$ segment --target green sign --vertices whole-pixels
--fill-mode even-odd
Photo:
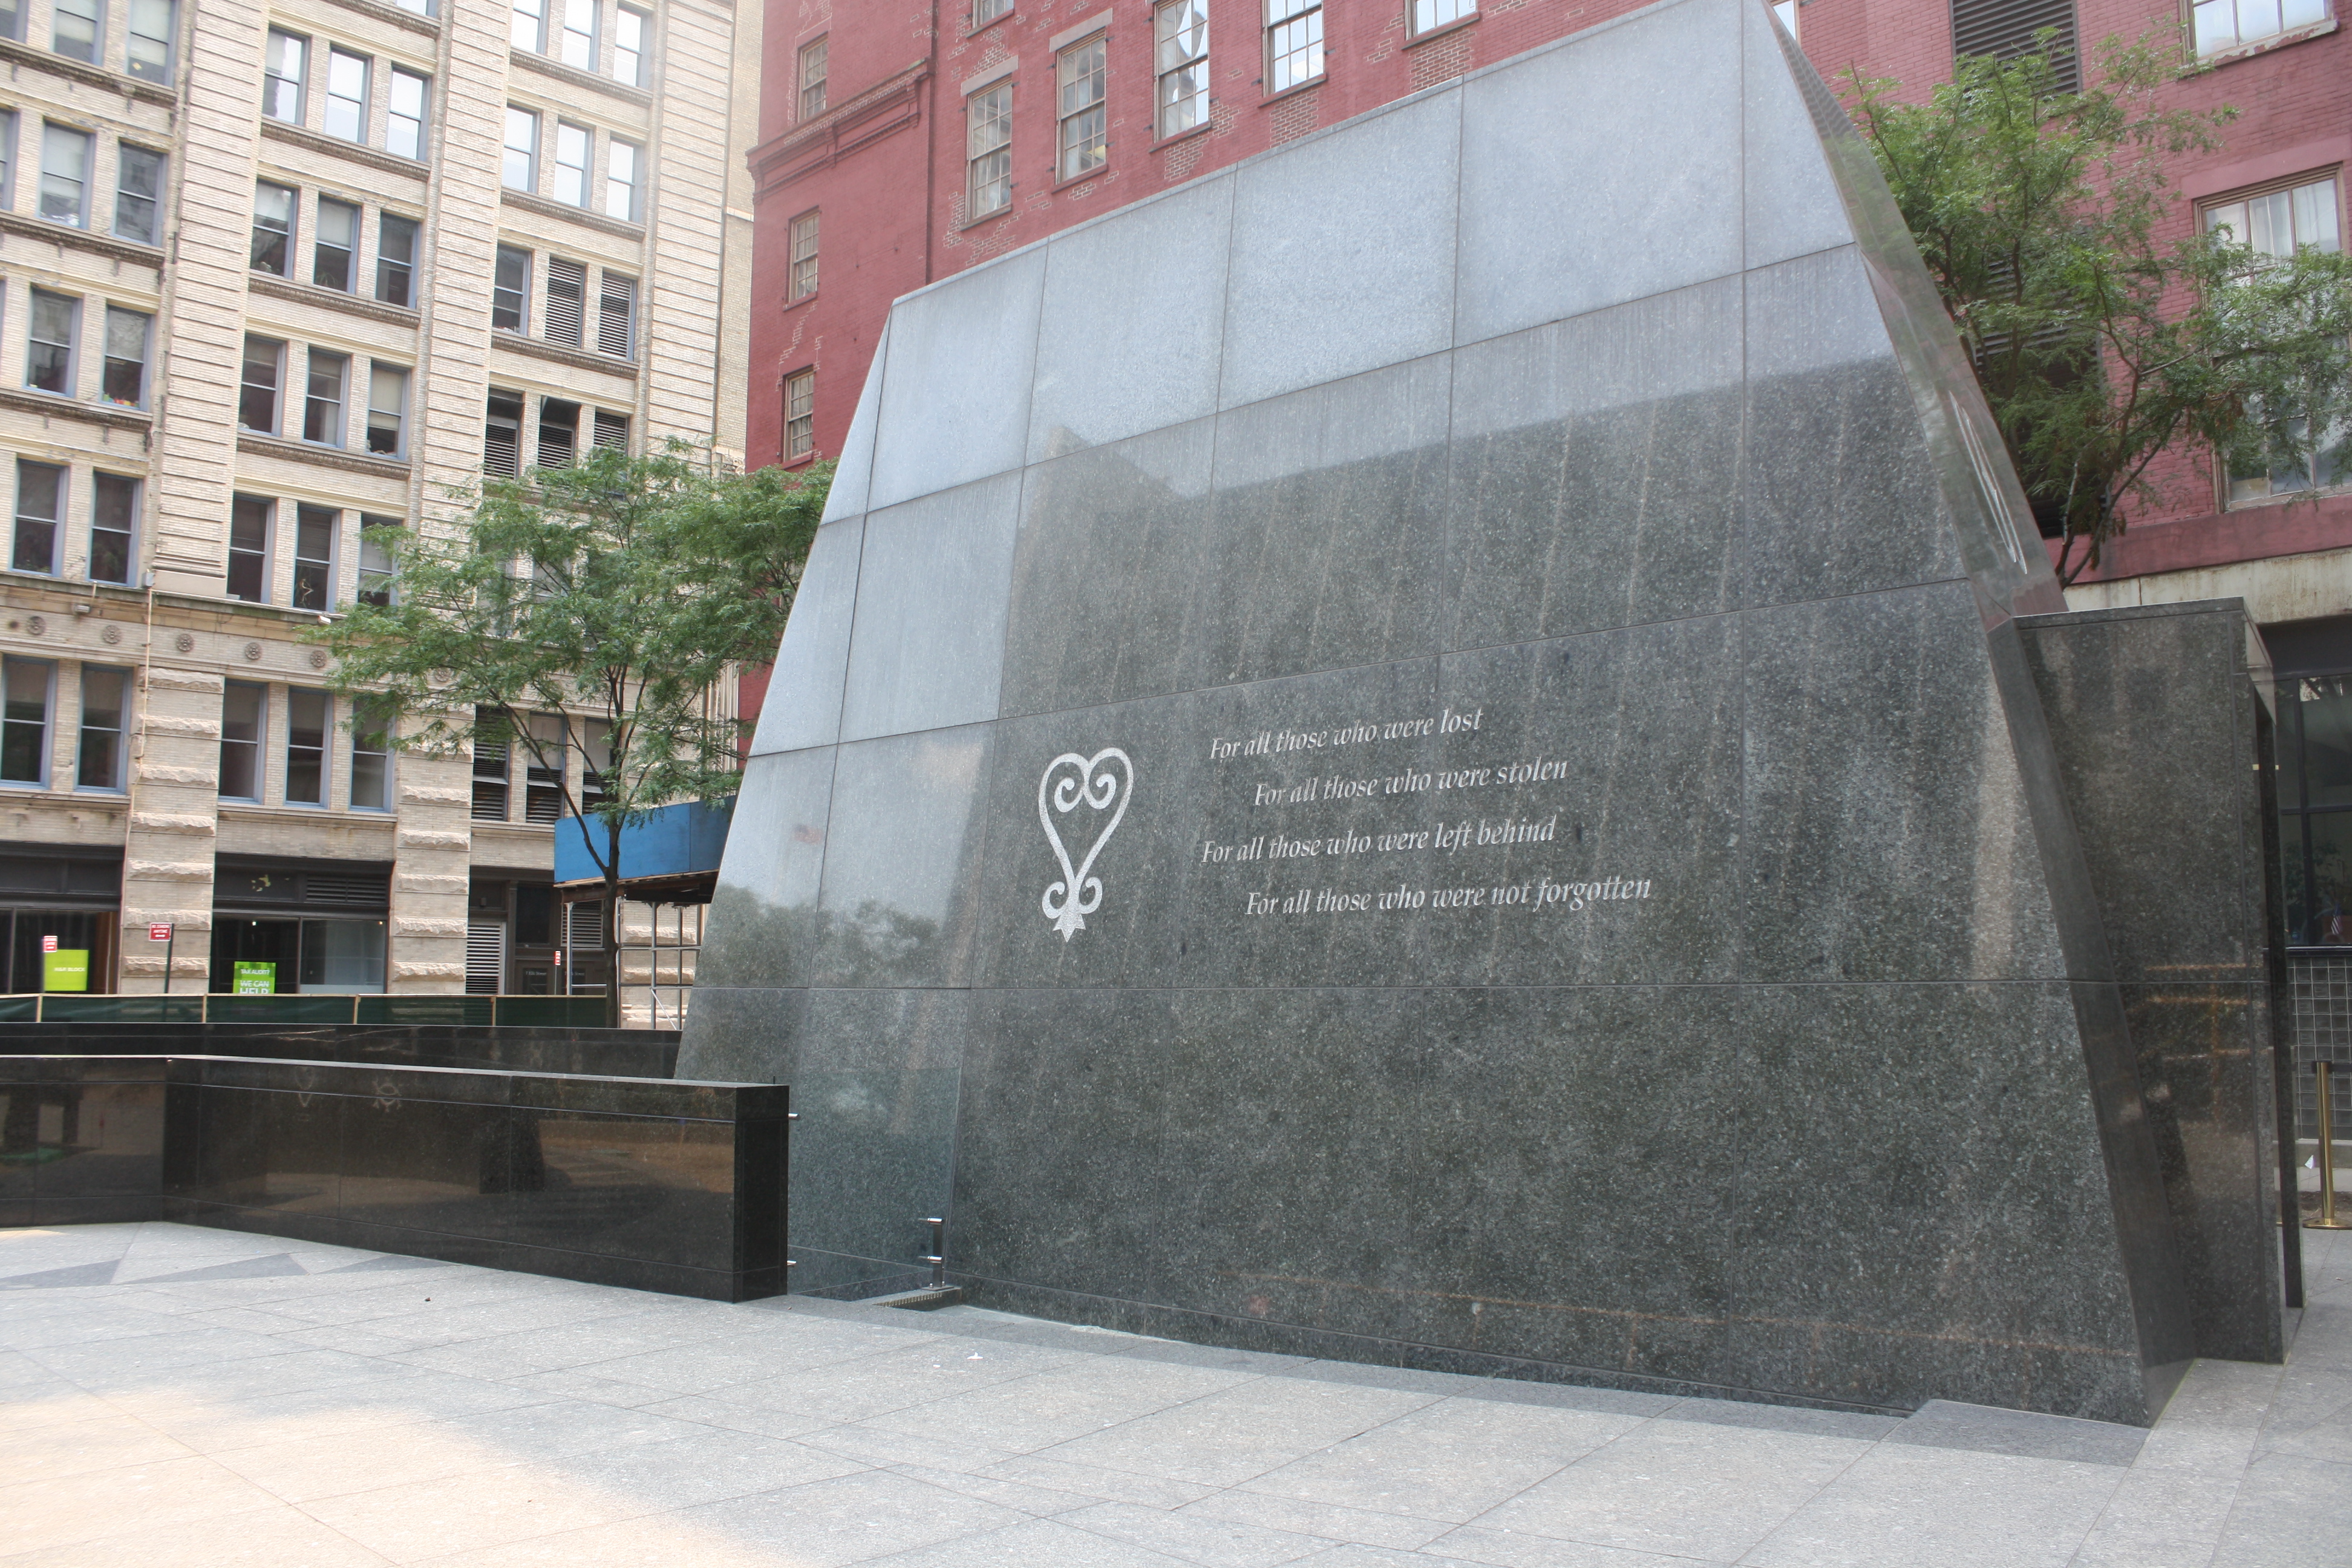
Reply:
[[[234,966],[234,994],[274,994],[276,963],[270,963],[236,962]]]
[[[89,954],[88,950],[58,950],[43,952],[43,989],[47,992],[84,992],[88,991]]]

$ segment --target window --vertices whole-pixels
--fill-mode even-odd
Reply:
[[[557,201],[580,207],[589,204],[589,172],[593,136],[589,129],[559,120],[555,142],[552,195]]]
[[[513,0],[510,17],[510,42],[513,47],[537,53],[543,53],[545,48],[545,0]]]
[[[488,395],[484,449],[484,471],[491,477],[511,479],[519,477],[522,401],[520,394],[493,389]]]
[[[550,826],[562,818],[564,803],[565,721],[561,714],[536,714],[531,716],[531,735],[541,742],[532,755],[554,765],[528,765],[525,772],[525,822]]]
[[[16,465],[16,498],[11,565],[16,571],[56,574],[59,524],[66,498],[67,470],[60,466],[19,459]]]
[[[519,332],[526,331],[528,317],[528,291],[532,264],[531,252],[517,247],[499,245],[495,252],[492,324],[496,328]]]
[[[308,352],[303,440],[337,447],[345,445],[344,398],[350,362],[346,354],[312,348]]]
[[[0,781],[45,786],[48,776],[48,731],[53,668],[48,662],[9,657],[0,668],[0,688],[5,688],[5,708],[0,708]]]
[[[81,708],[76,784],[78,787],[118,791],[124,787],[125,750],[123,743],[129,681],[129,671],[85,665],[80,675]]]
[[[1774,0],[1771,8],[1775,18],[1792,39],[1798,37],[1800,0]]]
[[[90,164],[92,139],[90,133],[44,122],[39,216],[45,219],[79,228],[87,223],[87,181]]]
[[[238,422],[241,428],[268,435],[277,434],[278,395],[285,344],[278,341],[248,334],[244,341]]]
[[[168,84],[172,72],[176,28],[176,0],[130,0],[128,39],[125,66],[128,75],[159,84]]]
[[[415,219],[386,213],[380,215],[377,247],[376,298],[381,301],[403,307],[414,305],[414,275],[418,224]]]
[[[291,277],[298,192],[289,187],[265,182],[257,183],[251,243],[250,264],[253,269],[281,277]]]
[[[225,684],[217,793],[223,798],[258,801],[263,779],[260,759],[265,730],[266,687],[232,680]]]
[[[605,216],[634,223],[640,220],[639,197],[641,150],[633,143],[616,139],[607,139],[607,165],[604,207]]]
[[[308,39],[272,27],[268,33],[265,52],[262,112],[265,117],[299,125],[305,115],[305,84],[307,77]]]
[[[1013,0],[974,0],[972,13],[972,26],[975,30],[1010,13],[1013,8]]]
[[[634,356],[634,308],[636,279],[606,270],[603,273],[599,305],[598,346],[601,353],[626,359]]]
[[[74,351],[80,303],[77,299],[36,289],[30,291],[26,382],[28,388],[68,396],[74,395]]]
[[[806,371],[787,377],[784,384],[785,423],[784,457],[787,462],[809,456],[813,450],[814,371]]]
[[[253,603],[267,603],[268,598],[268,562],[275,503],[266,499],[239,495],[233,498],[226,579],[228,597]]]
[[[134,554],[135,524],[140,507],[141,481],[134,478],[100,471],[94,474],[89,575],[93,581],[129,584]]]
[[[409,159],[423,160],[425,150],[424,130],[428,77],[395,65],[390,71],[385,146],[389,152]]]
[[[812,211],[792,219],[790,229],[790,247],[788,274],[788,300],[798,300],[815,293],[818,284],[819,212]]]
[[[824,113],[827,103],[828,37],[821,37],[799,50],[799,116],[804,121]]]
[[[627,415],[599,410],[593,415],[593,443],[595,448],[617,450],[625,454],[629,442],[630,419]]]
[[[1157,134],[1163,139],[1207,122],[1209,97],[1207,0],[1173,0],[1159,6],[1155,14],[1155,69],[1157,73]]]
[[[165,165],[165,154],[126,143],[118,143],[117,185],[118,191],[113,233],[119,237],[150,245],[158,243],[157,209]]]
[[[2204,207],[2203,226],[2263,255],[2285,259],[2305,248],[2334,254],[2342,247],[2337,183],[2333,177],[2294,184]],[[2296,464],[2272,464],[2242,472],[2233,466],[2227,485],[2228,502],[2235,504],[2352,483],[2352,432],[2338,432],[2316,443],[2306,461]],[[2297,437],[2308,438],[2306,427],[2298,420],[2288,424]]]
[[[536,190],[539,123],[539,117],[531,111],[509,106],[507,110],[505,148],[502,165],[502,182],[510,188],[530,192]]]
[[[405,458],[405,421],[410,377],[408,369],[372,362],[370,369],[370,396],[366,440],[369,452],[393,458]]]
[[[97,64],[104,37],[105,26],[103,0],[54,0],[52,51],[63,57]]]
[[[470,817],[475,820],[505,822],[509,815],[511,744],[505,737],[495,710],[478,709],[476,728],[472,744],[473,754]]]
[[[359,603],[385,607],[393,603],[394,563],[389,540],[392,532],[402,527],[399,519],[363,514],[361,519],[356,597]]]
[[[2327,0],[2203,0],[2191,5],[2195,50],[2200,57],[2327,20]]]
[[[1412,29],[1416,34],[1427,32],[1475,14],[1477,9],[1476,0],[1412,0]]]
[[[972,96],[967,102],[968,175],[967,218],[974,219],[1009,207],[1011,197],[1010,118],[1013,86],[1009,80]]]
[[[570,468],[576,459],[580,407],[577,403],[546,397],[542,402],[538,435],[538,467],[544,469]]]
[[[0,210],[13,210],[15,199],[14,177],[16,167],[16,141],[19,118],[14,110],[0,110]]]
[[[5,37],[11,41],[22,41],[25,0],[0,0],[0,37]]]
[[[580,348],[583,338],[587,268],[585,263],[560,258],[549,259],[542,331],[548,342]]]
[[[1059,138],[1058,179],[1075,179],[1102,165],[1107,161],[1107,130],[1104,100],[1107,52],[1107,39],[1100,36],[1063,52],[1057,58]]]
[[[612,73],[614,79],[632,86],[645,86],[644,45],[648,21],[646,15],[625,5],[616,8]]]
[[[1320,77],[1323,73],[1323,33],[1320,0],[1266,0],[1267,93],[1271,95]]]
[[[300,503],[297,508],[291,606],[297,610],[323,611],[333,606],[334,544],[341,516],[337,509]]]
[[[354,701],[352,721],[352,751],[350,805],[355,810],[390,810],[390,756],[393,719],[389,704],[381,700],[362,698]]]
[[[151,336],[151,318],[145,313],[109,305],[106,310],[105,360],[102,375],[101,397],[119,406],[136,408],[144,406],[145,376]]]
[[[318,204],[313,250],[313,284],[341,292],[350,291],[356,273],[355,258],[358,246],[360,208],[353,205],[321,197]]]
[[[330,731],[331,701],[326,691],[291,687],[288,694],[285,799],[287,805],[323,805],[326,800],[326,741]]]
[[[563,25],[561,58],[564,64],[584,70],[594,70],[597,61],[597,15],[600,0],[563,0]]]
[[[328,135],[353,142],[365,142],[367,134],[369,74],[372,61],[366,57],[337,47],[330,47],[322,130]]]

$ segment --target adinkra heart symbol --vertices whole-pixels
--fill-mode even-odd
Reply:
[[[1124,752],[1113,746],[1087,758],[1072,752],[1054,758],[1041,776],[1038,795],[1038,815],[1061,868],[1062,878],[1046,888],[1041,907],[1066,942],[1087,923],[1083,917],[1099,908],[1103,895],[1102,879],[1088,875],[1095,861],[1118,826],[1133,788],[1133,765]],[[1075,868],[1055,820],[1055,815],[1067,816],[1082,803],[1097,813],[1110,809],[1110,817]],[[1116,770],[1105,765],[1115,761]]]

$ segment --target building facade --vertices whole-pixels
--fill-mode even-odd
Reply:
[[[749,244],[740,155],[751,140],[736,17],[723,0],[307,1],[33,0],[1,13],[0,357],[0,433],[14,509],[0,635],[5,696],[0,768],[0,924],[11,991],[42,989],[46,945],[87,953],[89,989],[158,992],[188,991],[259,983],[279,991],[562,990],[548,781],[495,753],[449,759],[399,753],[365,707],[328,692],[329,661],[302,634],[391,586],[374,529],[436,525],[467,485],[590,450],[685,437],[738,448]]]

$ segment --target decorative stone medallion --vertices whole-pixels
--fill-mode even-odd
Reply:
[[[1087,923],[1083,917],[1099,908],[1104,891],[1101,879],[1088,876],[1094,862],[1117,830],[1133,790],[1133,766],[1125,752],[1110,746],[1087,758],[1073,752],[1055,757],[1041,775],[1038,796],[1039,817],[1062,870],[1062,878],[1046,888],[1041,907],[1066,942]],[[1075,867],[1054,816],[1067,816],[1082,803],[1097,814],[1109,808],[1111,813]],[[1103,765],[1115,760],[1116,771]]]
[[[257,662],[263,656],[262,645],[256,641],[250,641],[243,647],[243,657],[249,662]]]

